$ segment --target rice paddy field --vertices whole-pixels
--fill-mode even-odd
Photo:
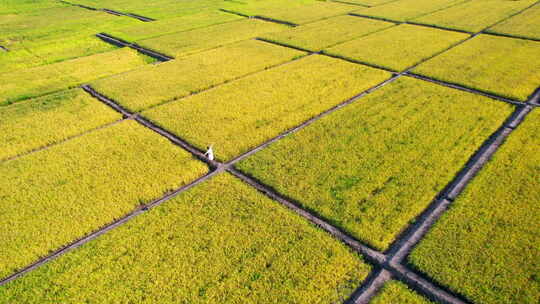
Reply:
[[[0,0],[0,304],[39,303],[170,303],[525,304],[540,304],[540,0]]]

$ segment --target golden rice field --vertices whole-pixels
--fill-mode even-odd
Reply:
[[[39,303],[133,303],[434,304],[540,304],[540,0],[0,0],[0,304]]]

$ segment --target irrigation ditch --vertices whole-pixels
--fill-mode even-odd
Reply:
[[[136,19],[145,22],[157,21],[155,19],[143,16],[137,14],[121,12],[118,11],[105,8],[97,8],[84,5],[75,3],[67,2],[69,1],[60,0],[60,2],[73,6],[95,11],[100,11],[117,16],[124,16]]]
[[[119,47],[128,47],[133,49],[143,54],[153,58],[161,62],[165,62],[174,59],[173,57],[164,54],[156,51],[145,48],[134,43],[131,43],[116,37],[110,35],[105,33],[99,33],[95,36],[106,42]]]

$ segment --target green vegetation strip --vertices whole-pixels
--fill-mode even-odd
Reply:
[[[375,32],[394,25],[391,23],[345,15],[319,21],[296,27],[286,31],[262,35],[263,39],[295,47],[312,51],[319,51],[324,48]]]
[[[35,99],[32,99],[5,107],[0,107],[0,140],[3,144],[0,153],[0,160],[20,155],[63,140],[122,118],[119,114],[92,98],[80,89],[74,89]]]
[[[451,7],[413,20],[414,22],[448,28],[467,31],[474,33],[478,32],[488,27],[513,15],[535,3],[538,0],[524,0],[518,1],[496,0],[476,0],[465,2],[462,4]]]
[[[294,200],[305,208],[313,211],[358,239],[380,250],[384,250],[414,217],[418,215],[454,176],[486,138],[495,131],[511,112],[511,106],[493,101],[483,97],[410,78],[400,78],[358,101],[271,145],[266,149],[239,163],[238,168]]]
[[[339,15],[342,15],[359,9],[359,6],[327,1],[315,1],[313,4],[302,6],[296,9],[292,9],[284,7],[278,9],[266,10],[258,14],[260,16],[288,22],[295,24],[302,24]]]
[[[488,29],[488,32],[509,35],[519,37],[534,39],[540,40],[540,5],[536,3],[536,5],[513,17],[493,27]]]
[[[221,174],[181,194],[172,200],[133,219],[124,225],[0,288],[0,300],[21,302],[60,302],[64,303],[97,302],[223,303],[239,303],[248,298],[255,303],[336,303],[345,300],[367,275],[370,267],[355,253],[320,229],[228,174]]]
[[[215,88],[141,113],[157,124],[174,133],[203,151],[207,146],[213,144],[218,160],[228,160],[261,144],[287,130],[333,107],[389,78],[391,74],[383,71],[320,55],[313,55]]]
[[[203,175],[207,170],[206,166],[194,159],[190,154],[171,144],[165,139],[133,121],[127,121],[95,131],[59,145],[13,160],[0,163],[0,195],[2,202],[0,209],[0,239],[5,240],[0,248],[0,277],[5,277],[57,249],[107,224],[131,211],[141,204],[148,202]]]
[[[468,37],[467,34],[460,33],[425,27],[403,24],[385,30],[326,49],[323,52],[336,56],[355,61],[359,61],[397,71],[402,71],[436,54],[445,50]]]
[[[142,24],[130,27],[126,27],[115,31],[107,32],[112,35],[131,41],[133,41],[161,36],[172,33],[186,31],[232,21],[243,19],[243,17],[219,11],[205,11],[200,13],[168,19],[156,21],[149,24]]]
[[[540,241],[540,233],[538,225],[540,221],[540,208],[537,202],[540,195],[540,189],[537,184],[540,177],[540,156],[537,152],[537,148],[540,144],[540,136],[537,131],[540,127],[540,112],[533,110],[519,127],[509,137],[483,169],[441,218],[409,257],[410,262],[439,282],[462,294],[476,303],[537,303],[540,299],[540,282],[537,276],[540,270],[538,245]]]
[[[480,35],[416,67],[413,72],[443,81],[454,83],[489,93],[517,100],[524,101],[538,86],[540,82],[540,61],[537,56],[540,52],[540,42],[485,35]]]
[[[144,47],[165,53],[174,57],[179,57],[218,47],[235,42],[249,39],[268,32],[281,31],[289,28],[283,25],[254,19],[246,19],[238,21],[225,23],[178,33],[171,34],[140,41],[139,44]]]
[[[391,280],[393,281],[388,281],[370,303],[373,304],[391,304],[395,303],[404,304],[432,304],[433,302],[423,297],[410,289],[404,284],[399,281]]]
[[[96,90],[114,100],[131,111],[138,111],[167,101],[174,100],[242,76],[291,60],[305,53],[259,41],[248,40],[178,59],[158,65],[152,65],[130,72],[103,79],[91,84]]]
[[[131,49],[124,48],[109,52],[75,59],[4,74],[0,74],[0,91],[2,94],[0,97],[0,106],[12,103],[22,99],[34,97],[61,90],[76,86],[88,81],[133,69],[146,64],[154,60],[149,57],[142,55]]]
[[[467,0],[397,0],[383,5],[360,10],[355,12],[364,15],[398,21],[406,21],[435,11],[440,10]]]

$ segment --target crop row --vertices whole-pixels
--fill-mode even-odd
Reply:
[[[146,64],[152,62],[152,58],[142,55],[131,49],[125,48],[103,53],[36,67],[8,73],[0,74],[0,92],[2,92],[2,96],[0,96],[0,106],[12,103],[26,98],[30,98],[65,89],[90,81],[103,77],[137,68]]]
[[[29,152],[38,148],[49,145],[117,120],[122,119],[120,115],[103,104],[98,102],[80,89],[74,89],[57,93],[34,99],[31,99],[5,107],[0,107],[0,141],[2,145],[0,152],[0,160],[5,159]]]
[[[496,0],[476,0],[472,1],[467,1],[461,4],[414,19],[413,21],[419,23],[466,31],[474,33],[478,32],[500,21],[513,15],[538,1],[536,0],[524,0],[518,1]]]
[[[168,130],[183,138],[200,149],[205,149],[209,145],[213,144],[219,160],[228,160],[251,149],[310,118],[389,78],[390,73],[319,55],[312,55],[278,67],[237,80],[183,99],[142,112],[142,115]]]
[[[98,130],[56,146],[12,160],[0,163],[0,196],[2,200],[0,215],[0,239],[4,240],[0,249],[0,277],[4,277],[46,255],[51,251],[87,234],[131,211],[139,205],[161,196],[167,191],[183,185],[204,174],[207,170],[206,166],[193,158],[190,154],[133,121],[125,121],[118,124]]]
[[[256,303],[323,303],[343,301],[365,278],[370,268],[357,254],[305,220],[228,174],[221,174],[181,194],[163,205],[157,207],[76,250],[66,254],[0,289],[0,302],[52,302],[73,303],[89,301],[102,302],[214,303],[219,302],[241,303],[247,299]]]
[[[157,65],[152,65],[126,73],[102,79],[92,83],[92,87],[132,111],[138,111],[168,101],[176,99],[231,80],[293,59],[305,53],[254,40],[249,40],[235,43],[222,47],[195,54]]]
[[[412,253],[408,261],[439,282],[464,295],[476,303],[537,303],[540,299],[540,288],[538,277],[540,254],[538,247],[540,240],[538,225],[540,221],[540,208],[538,204],[540,189],[537,184],[540,179],[540,157],[536,150],[540,145],[540,136],[537,131],[540,127],[540,112],[534,110],[499,149],[485,167],[465,190],[456,200]]]
[[[540,61],[537,56],[540,52],[540,42],[487,35],[479,35],[416,67],[412,72],[440,80],[465,86],[509,98],[525,101],[529,95],[533,93],[540,83]]]
[[[246,19],[238,21],[229,22],[183,32],[175,33],[144,40],[138,42],[141,46],[160,51],[174,57],[180,57],[188,55],[232,43],[253,38],[264,33],[283,30],[287,28],[286,26],[254,19]]]
[[[289,30],[266,34],[261,36],[263,39],[315,52],[319,51],[327,47],[341,43],[393,26],[394,24],[386,22],[361,18],[345,15],[326,19],[293,28]]]
[[[307,209],[315,212],[360,240],[378,249],[385,250],[411,219],[416,217],[455,175],[486,138],[496,130],[511,112],[511,106],[476,95],[409,78],[400,78],[358,101],[271,145],[264,150],[239,163],[238,168],[294,200]]]

